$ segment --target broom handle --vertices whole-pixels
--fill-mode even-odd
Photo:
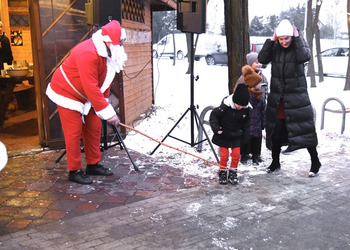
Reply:
[[[220,167],[221,165],[215,162],[211,161],[208,160],[193,154],[180,149],[174,147],[159,141],[140,131],[134,128],[120,122],[119,125],[120,125],[126,128],[134,131],[156,142],[163,145],[173,149],[177,150],[181,152],[192,156],[202,160],[209,163],[213,165],[219,166]],[[231,169],[234,171],[241,174],[251,177],[250,175],[239,171],[235,169]]]

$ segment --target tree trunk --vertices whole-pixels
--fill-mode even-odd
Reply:
[[[313,33],[312,14],[312,0],[308,0],[307,3],[307,15],[306,34],[307,40],[309,47],[311,55],[311,57],[308,65],[308,74],[310,77],[311,83],[311,87],[316,87],[315,75],[314,64],[313,45]]]
[[[314,20],[314,30],[316,46],[316,53],[318,65],[318,68],[319,82],[323,82],[324,81],[323,70],[323,66],[321,56],[320,34],[319,25],[318,26],[319,19],[319,15],[321,6],[323,1],[321,1],[321,3],[316,5],[316,12]]]
[[[248,7],[248,0],[224,0],[225,16],[225,25],[227,46],[228,62],[228,85],[229,95],[233,92],[234,87],[237,80],[241,74],[241,70],[242,66],[246,64],[246,54],[250,51],[249,30]]]
[[[349,58],[348,63],[346,78],[344,89],[345,90],[350,90],[350,57],[347,58]],[[349,15],[347,16],[348,20],[348,34],[350,38],[350,17]],[[347,13],[350,13],[350,0],[347,0]],[[349,41],[349,48],[350,46],[350,39]]]

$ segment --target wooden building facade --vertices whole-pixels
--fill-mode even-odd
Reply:
[[[56,148],[64,147],[64,140],[56,105],[49,100],[45,94],[46,88],[54,72],[69,54],[72,48],[82,41],[91,37],[100,27],[91,26],[86,24],[85,11],[85,4],[88,0],[29,0],[25,1],[13,0],[1,0],[3,26],[9,27],[9,19],[12,14],[28,15],[30,26],[26,28],[26,44],[31,46],[31,57],[25,54],[25,58],[32,60],[34,68],[35,89],[36,103],[38,115],[39,142],[43,147]],[[152,11],[176,9],[176,0],[122,0],[122,27],[126,29],[127,39],[124,45],[128,58],[124,71],[116,75],[112,85],[110,100],[117,111],[122,122],[126,124],[130,124],[153,105],[153,76],[152,53]],[[28,49],[22,51],[13,48],[13,54],[18,53],[18,58],[22,59],[20,55],[28,53]],[[18,13],[20,5],[21,13]],[[7,12],[3,9],[8,7]]]

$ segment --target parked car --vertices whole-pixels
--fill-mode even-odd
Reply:
[[[207,54],[205,57],[206,63],[209,65],[215,65],[220,64],[227,65],[228,63],[227,49],[226,45],[218,48],[217,49],[217,50]],[[263,43],[253,43],[255,44],[251,44],[251,51],[259,53],[263,46]],[[266,64],[261,67],[266,68]]]
[[[265,43],[255,43],[251,44],[251,52],[255,52],[259,53],[261,50],[264,44]]]
[[[207,65],[216,65],[221,64],[226,65],[228,64],[228,60],[227,49],[226,45],[218,45],[216,50],[209,53],[205,55],[205,58]]]
[[[154,44],[153,45],[153,57],[156,58],[164,56],[169,57],[173,57],[174,55],[174,42],[173,40],[175,36],[175,55],[178,60],[183,60],[184,58],[187,54],[187,48],[186,35],[183,33],[177,33],[175,34],[169,34],[163,37],[158,43]]]
[[[322,63],[323,67],[323,74],[326,76],[346,76],[347,66],[348,66],[349,54],[349,48],[343,47],[338,47],[336,48],[331,48],[321,52]],[[315,73],[318,74],[318,65],[317,58],[315,55],[314,59],[315,69]]]

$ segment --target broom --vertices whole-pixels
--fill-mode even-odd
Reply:
[[[181,152],[192,156],[202,160],[213,165],[221,167],[221,165],[215,162],[211,161],[208,160],[193,154],[180,149],[169,145],[159,141],[144,133],[134,128],[122,123],[120,123],[118,124],[126,128],[134,131],[156,142],[167,147],[174,149]],[[231,169],[234,171],[241,174],[245,175],[249,177],[251,177],[250,175],[239,171],[235,169]]]

